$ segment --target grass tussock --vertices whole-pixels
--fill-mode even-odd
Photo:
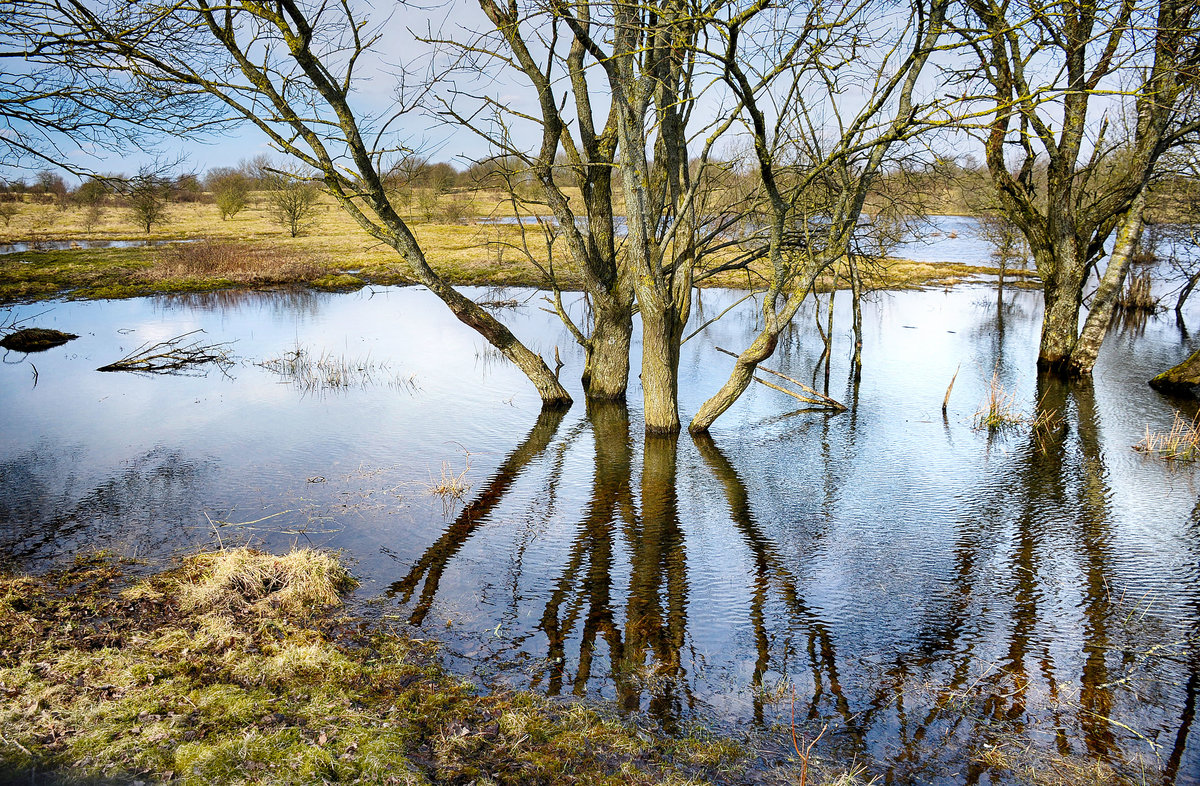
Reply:
[[[353,581],[333,557],[309,551],[277,556],[236,549],[190,558],[175,570],[134,581],[119,562],[101,555],[82,559],[67,569],[36,577],[0,571],[0,772],[24,782],[157,782],[188,785],[353,783],[366,784],[692,784],[743,779],[748,767],[762,767],[758,754],[733,741],[704,734],[666,737],[578,704],[553,702],[528,693],[502,692],[484,695],[440,667],[434,647],[379,626],[314,611],[335,604]],[[778,760],[762,783],[796,783],[786,760]]]
[[[342,594],[356,587],[355,581],[335,557],[312,549],[300,549],[278,556],[243,548],[238,548],[200,555],[189,560],[186,567],[186,579],[179,584],[178,596],[183,611],[238,613],[250,611],[280,610],[289,614],[301,614],[340,606]]]
[[[313,281],[325,275],[329,266],[296,249],[275,245],[258,245],[228,241],[206,239],[194,242],[176,243],[162,247],[155,264],[143,273],[144,279],[150,282],[186,279],[218,279],[242,285],[252,286]]]
[[[1171,461],[1196,461],[1200,456],[1200,414],[1190,420],[1176,410],[1172,427],[1166,432],[1152,433],[1148,425],[1142,440],[1132,446],[1134,450]]]
[[[430,494],[439,496],[446,502],[461,500],[470,489],[470,484],[466,479],[470,469],[470,458],[469,453],[466,458],[464,469],[460,472],[455,472],[448,461],[442,461],[440,478],[432,478],[427,485]]]

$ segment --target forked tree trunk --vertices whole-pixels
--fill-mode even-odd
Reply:
[[[1045,305],[1037,365],[1040,370],[1063,374],[1069,373],[1069,363],[1078,338],[1079,321],[1084,274],[1084,263],[1070,241],[1061,241],[1055,245],[1053,262],[1037,264],[1044,283],[1043,297]],[[1053,270],[1053,274],[1046,274],[1046,270]]]

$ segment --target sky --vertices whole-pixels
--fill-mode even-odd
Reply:
[[[452,0],[427,7],[408,3],[380,4],[370,11],[371,27],[380,35],[371,52],[360,62],[355,91],[356,107],[366,112],[382,113],[393,101],[400,71],[408,72],[409,80],[423,76],[433,64],[445,64],[445,56],[419,37],[470,39],[472,31],[487,29],[488,23],[475,0]],[[160,160],[179,161],[176,172],[202,172],[217,166],[228,166],[266,154],[276,154],[264,134],[246,123],[219,133],[202,133],[183,138],[161,137],[153,149],[141,147],[112,151],[79,149],[69,143],[61,146],[63,160],[78,168],[107,173],[134,173],[139,166]],[[448,161],[461,168],[493,151],[477,135],[435,117],[432,104],[427,110],[408,113],[393,126],[404,143],[434,161]],[[454,94],[453,87],[465,92],[483,91],[503,107],[516,112],[537,113],[534,94],[521,78],[473,74],[468,70],[457,74],[437,94],[444,98]],[[521,146],[535,147],[538,135],[535,127],[515,127],[515,136]],[[709,119],[718,114],[724,97],[714,93],[702,99],[708,103],[699,114]],[[980,153],[979,145],[966,138],[954,141],[952,153]],[[934,95],[944,90],[935,68],[927,70],[927,92]],[[44,166],[39,164],[22,173],[0,163],[0,176],[28,175]],[[736,141],[716,150],[719,156],[738,148]],[[856,99],[849,93],[838,97],[852,106]],[[594,99],[602,105],[606,98],[599,89]],[[594,86],[603,85],[603,79],[594,79]]]

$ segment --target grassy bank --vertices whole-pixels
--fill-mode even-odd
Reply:
[[[666,738],[578,703],[561,703],[520,692],[481,693],[441,668],[434,645],[338,614],[339,599],[354,581],[334,558],[308,550],[277,557],[240,549],[192,557],[170,571],[134,581],[119,561],[98,555],[42,577],[0,572],[0,772],[21,783],[167,782],[186,784],[306,784],[328,782],[395,784],[676,784],[721,782],[800,783],[798,769],[783,761],[769,766],[748,746],[704,733]],[[831,782],[812,771],[807,783]]]
[[[126,209],[107,207],[98,221],[83,208],[21,202],[8,224],[0,228],[0,244],[24,243],[30,249],[0,256],[0,302],[31,301],[55,297],[114,298],[152,294],[295,286],[342,290],[366,286],[414,283],[398,253],[367,236],[343,211],[327,199],[319,205],[305,234],[294,238],[273,220],[262,201],[223,221],[214,205],[198,202],[171,204],[166,221],[147,233],[132,223]],[[546,286],[546,280],[538,266],[548,259],[547,245],[536,231],[530,231],[526,247],[518,227],[490,223],[504,208],[498,193],[443,195],[443,201],[454,201],[457,220],[412,214],[413,228],[431,264],[452,283],[518,286]],[[893,260],[866,275],[868,287],[897,288],[952,285],[974,275],[996,273],[992,268]],[[755,284],[755,274],[727,272],[706,279],[703,285],[742,287]],[[556,270],[564,286],[577,283],[560,249],[556,253]],[[153,247],[87,248],[88,242],[159,242]],[[77,247],[51,248],[52,243],[65,243]],[[828,289],[834,282],[825,279],[820,285]]]

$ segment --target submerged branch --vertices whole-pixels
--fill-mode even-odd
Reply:
[[[801,395],[782,387],[766,381],[756,376],[755,381],[785,393],[805,402],[819,405],[825,408],[832,409],[838,412],[848,411],[848,407],[842,403],[817,391],[811,387],[778,371],[771,369],[759,364],[757,369],[781,378],[799,387],[807,396]],[[736,358],[739,356],[726,349],[719,347],[713,347],[718,351]]]

